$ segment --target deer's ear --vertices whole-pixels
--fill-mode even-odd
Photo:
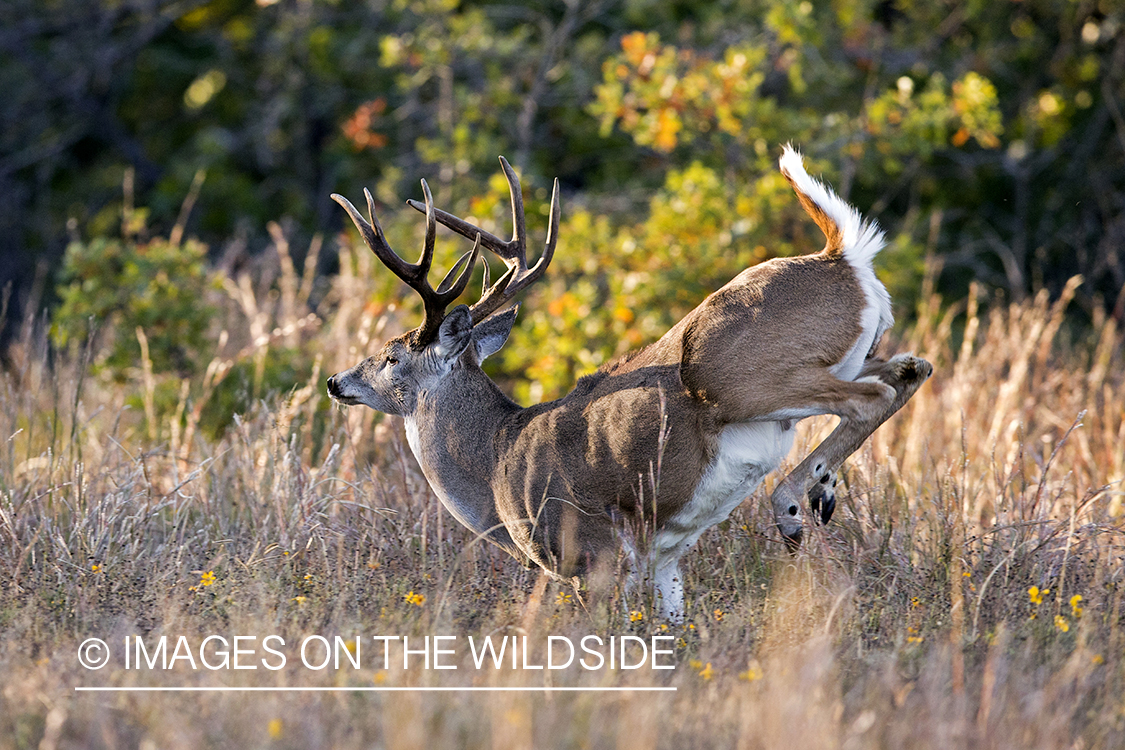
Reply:
[[[446,360],[451,360],[460,356],[472,339],[473,333],[471,317],[468,307],[464,305],[458,305],[446,315],[439,328],[435,350],[438,356]]]
[[[517,317],[518,307],[513,307],[508,310],[492,315],[474,327],[472,333],[472,340],[474,345],[478,363],[483,362],[486,358],[500,349],[506,341]]]

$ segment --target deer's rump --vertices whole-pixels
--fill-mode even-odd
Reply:
[[[682,321],[680,378],[693,397],[714,407],[716,427],[763,419],[781,413],[787,405],[794,403],[794,392],[802,389],[801,379],[826,371],[843,360],[860,334],[864,295],[851,264],[841,256],[821,254],[774,260],[749,268],[711,296]]]

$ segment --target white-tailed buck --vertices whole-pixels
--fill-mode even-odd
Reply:
[[[933,371],[929,362],[906,354],[884,361],[873,353],[892,320],[889,295],[872,270],[872,260],[885,243],[880,229],[805,172],[800,155],[787,146],[779,164],[801,203],[827,237],[825,249],[813,255],[771,260],[747,269],[710,296],[655,343],[612,362],[578,381],[575,390],[561,399],[524,408],[510,400],[482,371],[480,364],[503,345],[516,319],[513,297],[544,274],[557,244],[560,212],[556,179],[544,252],[533,268],[527,266],[525,221],[519,179],[501,157],[511,194],[514,233],[508,242],[434,207],[424,180],[425,206],[427,233],[420,262],[407,264],[388,246],[366,190],[370,223],[344,198],[335,194],[379,259],[422,296],[425,311],[421,326],[386,343],[379,354],[327,379],[328,393],[341,404],[360,404],[404,418],[408,442],[435,494],[459,521],[516,557],[561,578],[583,573],[605,554],[616,555],[638,536],[628,532],[644,522],[652,529],[641,549],[626,549],[636,577],[644,568],[652,571],[663,617],[679,621],[685,611],[678,562],[705,530],[725,519],[785,457],[793,444],[795,421],[814,415],[837,414],[840,425],[773,491],[772,504],[779,531],[791,546],[802,540],[802,497],[824,523],[833,515],[835,470],[877,427],[905,403]],[[437,222],[476,242],[435,289],[428,282]],[[508,270],[492,285],[486,274],[484,294],[476,304],[445,309],[463,293],[482,246],[500,256]]]

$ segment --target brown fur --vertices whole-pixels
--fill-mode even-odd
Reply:
[[[495,439],[498,460],[491,484],[499,518],[513,535],[513,542],[534,561],[555,569],[562,560],[574,561],[574,565],[557,571],[565,576],[584,569],[586,561],[617,548],[615,527],[623,520],[652,519],[651,479],[658,459],[661,467],[655,510],[657,528],[687,504],[711,458],[718,432],[727,424],[761,418],[795,404],[846,416],[860,414],[866,404],[887,405],[887,388],[877,384],[840,381],[827,371],[847,353],[859,333],[863,298],[851,267],[841,258],[822,254],[773,260],[748,269],[711,296],[653,345],[604,366],[564,398],[510,413],[499,426]],[[661,394],[668,435],[660,456]],[[573,528],[569,541],[563,539],[562,528]],[[643,491],[647,508],[637,506]]]
[[[593,375],[581,379],[571,395],[524,409],[507,399],[480,368],[472,345],[444,375],[431,346],[416,352],[390,342],[382,359],[377,357],[329,380],[335,397],[407,415],[415,432],[412,444],[428,480],[447,506],[474,530],[516,556],[563,577],[586,570],[601,556],[618,551],[622,525],[642,521],[661,529],[689,503],[716,454],[723,428],[750,421],[784,421],[822,412],[842,416],[841,429],[800,476],[790,476],[773,499],[783,534],[800,535],[800,516],[793,493],[807,489],[811,471],[840,459],[905,401],[926,377],[910,381],[901,362],[870,360],[858,382],[840,380],[830,370],[848,354],[862,332],[861,318],[867,301],[853,268],[841,253],[841,231],[819,207],[798,190],[799,200],[828,237],[825,251],[809,256],[772,260],[746,270],[709,297],[654,344],[608,364]],[[501,313],[470,330],[495,337]],[[366,401],[347,390],[357,378],[371,390]]]

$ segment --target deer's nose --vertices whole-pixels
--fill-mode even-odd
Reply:
[[[327,389],[330,396],[339,398],[340,394],[338,383],[335,374],[327,379]]]

